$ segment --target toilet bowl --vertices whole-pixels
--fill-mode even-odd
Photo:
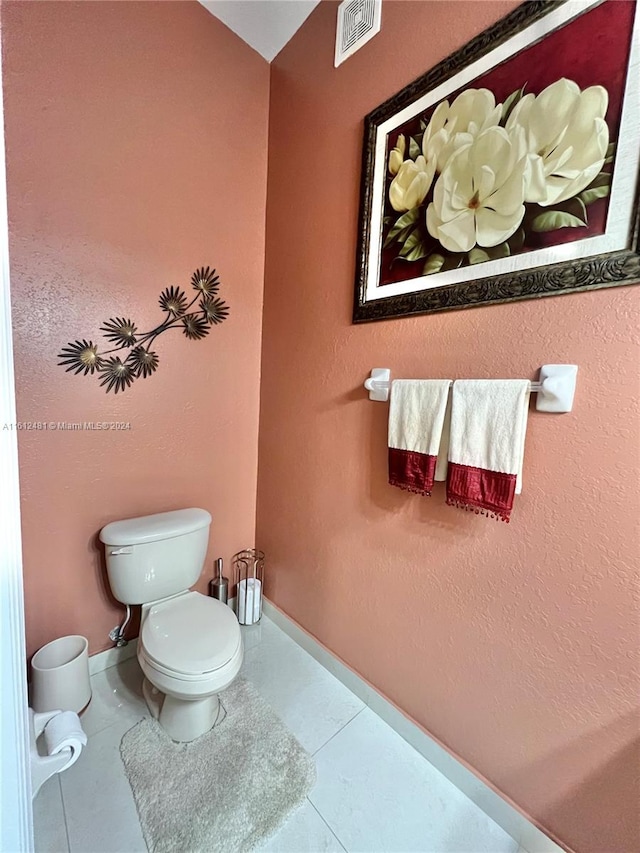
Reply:
[[[186,592],[175,597],[143,607],[142,623],[137,656],[146,681],[143,687],[146,702],[152,714],[171,738],[181,742],[193,740],[213,728],[219,713],[218,694],[229,686],[238,674],[243,661],[243,646],[239,624],[233,612],[225,604],[196,592]]]
[[[239,672],[243,657],[243,647],[239,623],[233,611],[223,603],[191,590],[201,574],[207,550],[211,515],[203,509],[191,508],[112,522],[101,529],[100,538],[104,544],[108,576],[112,592],[118,600],[128,605],[142,604],[141,627],[137,656],[145,677],[143,688],[145,699],[152,714],[173,740],[185,742],[193,740],[213,728],[218,717],[219,705],[217,694],[229,686]]]

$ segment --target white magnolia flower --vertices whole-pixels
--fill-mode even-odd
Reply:
[[[405,160],[400,167],[389,188],[389,200],[393,208],[398,212],[411,210],[421,204],[430,189],[433,180],[435,169],[435,162],[429,163],[420,155],[414,160]]]
[[[486,89],[470,89],[461,93],[450,106],[447,100],[438,104],[423,134],[422,143],[422,154],[414,160],[404,160],[406,144],[404,135],[399,135],[396,145],[389,154],[388,169],[394,177],[389,190],[389,200],[395,211],[405,211],[414,208],[424,200],[430,188],[436,171],[441,172],[449,159],[457,150],[473,141],[475,137],[489,127],[497,125],[502,113],[502,105],[496,106],[493,93]]]
[[[445,100],[438,105],[424,133],[422,147],[424,158],[429,161],[435,158],[437,171],[442,172],[451,156],[462,147],[471,143],[481,133],[490,127],[498,125],[502,114],[502,104],[496,105],[493,93],[487,89],[468,89],[458,95],[451,105]]]
[[[422,142],[422,151],[423,155],[427,161],[436,161],[436,167],[439,154],[443,147],[447,142],[449,138],[448,132],[444,129],[450,109],[449,102],[445,100],[440,103],[435,110],[424,132]]]
[[[503,127],[491,127],[478,135],[474,141],[459,149],[450,159],[435,185],[433,202],[428,205],[426,220],[428,231],[446,249],[453,252],[467,252],[475,246],[492,247],[504,242],[517,230],[524,216],[524,174],[527,158],[521,140],[512,138]]]
[[[389,154],[388,168],[391,175],[396,175],[400,168],[404,160],[404,156],[406,147],[405,135],[399,134],[396,145]]]
[[[518,127],[523,129],[529,155],[525,178],[525,200],[547,206],[569,199],[587,187],[600,171],[603,165],[609,141],[609,130],[604,118],[608,104],[608,91],[600,86],[593,86],[582,91],[574,81],[562,78],[549,86],[538,95],[526,94],[513,110],[506,124],[507,131],[513,132]]]

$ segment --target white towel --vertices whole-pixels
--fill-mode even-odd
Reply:
[[[389,484],[422,495],[430,495],[434,480],[446,478],[446,443],[445,418],[451,380],[394,380],[392,384],[389,414],[388,444],[389,448]]]
[[[71,766],[78,759],[83,746],[87,745],[87,736],[83,729],[77,713],[70,711],[61,711],[51,718],[44,728],[44,740],[48,755],[55,755],[66,749],[70,749],[70,756],[68,762],[57,772],[61,772]]]
[[[522,468],[530,391],[530,383],[526,380],[461,380],[455,382],[453,387],[446,503],[509,521],[514,495],[521,492]]]

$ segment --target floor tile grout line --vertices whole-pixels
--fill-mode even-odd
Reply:
[[[278,625],[270,620],[272,625],[288,642],[287,644],[304,653],[305,656],[316,663],[324,673],[329,675],[355,698],[363,704],[362,710],[367,707],[371,707],[370,703],[375,700],[383,697],[374,688],[367,686],[366,692],[368,698],[364,698],[352,689],[340,678],[326,666],[316,657],[299,643]],[[372,709],[376,716],[381,716],[373,709]],[[260,645],[259,640],[256,647]]]
[[[88,741],[102,734],[106,731],[121,723],[121,718],[117,718],[87,735]],[[140,716],[131,722],[131,727],[135,726],[135,725],[148,715],[141,711]],[[82,717],[79,718],[82,725]]]
[[[345,685],[344,685],[318,661],[308,652],[300,646],[278,626],[274,625],[277,632],[282,635],[286,643],[289,647],[301,652],[316,664],[317,664],[321,671],[330,675],[355,699],[361,703],[362,707],[351,717],[345,722],[322,744],[311,753],[314,758],[318,753],[323,748],[364,710],[369,707],[367,702]],[[247,651],[254,651],[261,647],[262,643],[259,641]],[[286,726],[286,722],[281,716],[279,712],[275,711],[282,721]],[[247,675],[243,673],[243,677],[253,683]],[[258,689],[257,685],[252,685]]]
[[[87,734],[87,743],[93,738],[97,737],[113,727],[121,724],[121,719],[117,718],[111,722],[91,732],[91,734]],[[130,728],[132,728],[140,722],[147,715],[143,712],[141,712],[139,717],[132,721]],[[80,723],[82,726],[82,717],[80,717]]]
[[[325,825],[331,834],[335,839],[345,853],[347,853],[347,849],[342,843],[340,839],[331,827],[327,821],[322,814],[314,804],[307,795],[306,799]]]
[[[360,714],[368,707],[365,703],[362,708],[361,708],[348,720],[332,735],[328,739],[328,740],[315,750],[312,754],[313,758],[325,747],[341,732]]]
[[[62,807],[63,817],[65,832],[67,843],[67,853],[70,853],[71,847],[69,833],[66,810],[64,797],[64,793],[62,787],[62,783],[60,773],[57,773],[57,779],[59,788],[61,807]]]
[[[88,734],[85,732],[88,740],[97,736],[101,734],[108,729],[118,724],[119,720],[116,719],[93,731]],[[80,719],[82,725],[82,716]]]

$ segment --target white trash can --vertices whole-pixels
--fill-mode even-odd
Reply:
[[[87,706],[91,698],[91,690],[88,661],[88,639],[79,635],[71,635],[54,640],[43,647],[33,656],[31,664],[32,670],[32,708],[37,712],[58,710],[79,712]]]

